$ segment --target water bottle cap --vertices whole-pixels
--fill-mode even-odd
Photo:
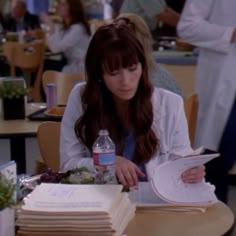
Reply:
[[[105,135],[109,135],[109,134],[108,130],[104,129],[101,129],[99,132],[99,134],[100,136]]]
[[[47,85],[45,86],[52,87],[56,86],[56,84],[54,83],[47,83]]]

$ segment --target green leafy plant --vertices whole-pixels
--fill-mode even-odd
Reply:
[[[0,210],[4,209],[5,208],[14,206],[15,204],[14,196],[15,192],[15,185],[12,181],[12,180],[6,178],[4,174],[3,176],[1,173],[0,178]]]
[[[4,99],[8,98],[6,99],[18,98],[23,97],[30,94],[30,90],[27,88],[20,87],[14,84],[10,83],[2,83],[0,86],[0,98]]]

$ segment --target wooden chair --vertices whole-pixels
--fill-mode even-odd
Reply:
[[[184,96],[185,97],[187,98],[194,94],[195,90],[195,79],[196,71],[195,73],[196,67],[195,65],[172,65],[162,64],[162,66],[166,69],[174,76],[180,87],[183,90]]]
[[[10,65],[10,74],[13,78],[15,76],[15,72],[16,68],[17,67],[21,68],[24,72],[30,75],[32,71],[33,72],[37,71],[36,79],[35,79],[32,93],[32,97],[35,102],[37,102],[41,101],[40,90],[43,66],[44,55],[45,45],[44,41],[36,41],[34,42],[28,43],[10,42],[6,42],[3,47],[3,51]],[[29,80],[31,79],[26,79],[27,86],[28,88],[30,84]]]
[[[189,135],[191,143],[192,146],[194,143],[194,139],[196,127],[197,118],[198,106],[198,99],[196,94],[195,94],[189,97],[184,100],[184,104],[185,112],[188,124],[189,131]]]
[[[42,156],[42,158],[46,166],[46,167],[50,168],[54,171],[59,171],[60,165],[59,151],[60,139],[60,129],[61,123],[59,122],[44,122],[39,125],[37,132],[37,135],[40,152]]]
[[[57,87],[57,104],[62,105],[66,105],[67,103],[68,98],[71,91],[76,82],[80,81],[84,81],[84,75],[82,74],[68,74],[60,72],[54,71],[45,71],[43,74],[43,87],[46,94],[46,85],[49,83],[55,83]]]

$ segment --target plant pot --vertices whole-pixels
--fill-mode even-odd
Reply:
[[[2,210],[0,210],[0,235],[3,236],[15,236],[15,209],[10,208],[6,208]]]
[[[4,120],[25,119],[25,101],[24,97],[19,97],[21,98],[14,98],[8,99],[10,98],[4,98],[3,101],[3,114]]]

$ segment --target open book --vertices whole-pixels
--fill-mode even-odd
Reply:
[[[187,157],[182,157],[174,155],[170,158],[170,160],[158,166],[154,171],[153,177],[150,182],[140,182],[137,190],[131,191],[129,196],[132,201],[136,203],[137,208],[141,209],[143,207],[158,208],[162,208],[165,210],[179,210],[183,211],[196,210],[205,211],[208,206],[210,206],[218,201],[214,193],[214,188],[211,184],[204,181],[199,183],[184,183],[181,178],[181,174],[185,171],[192,168],[197,166],[202,165],[215,158],[220,154],[216,153],[212,154],[191,155]]]

